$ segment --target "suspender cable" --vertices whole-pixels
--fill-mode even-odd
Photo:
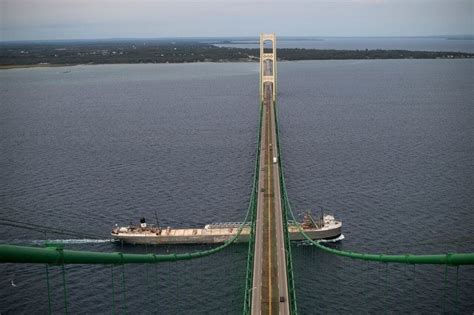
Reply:
[[[125,272],[125,265],[123,264],[121,265],[122,279],[122,294],[124,313],[127,314],[128,312],[127,306],[126,291]]]
[[[64,308],[65,314],[68,314],[68,302],[67,295],[68,297],[67,291],[66,278],[65,265],[63,264],[61,265],[62,273],[63,286],[64,304]]]
[[[48,264],[45,265],[46,275],[47,290],[48,302],[48,314],[50,315],[52,314],[51,301],[51,294],[50,285],[49,272],[49,268]]]
[[[115,298],[115,292],[114,275],[114,267],[112,264],[111,269],[111,278],[112,296],[112,314],[114,314],[116,313]]]

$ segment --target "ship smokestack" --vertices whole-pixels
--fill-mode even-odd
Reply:
[[[144,217],[143,216],[140,220],[140,224],[141,228],[146,228],[147,224],[146,225],[146,221]]]

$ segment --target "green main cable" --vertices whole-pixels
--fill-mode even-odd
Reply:
[[[253,187],[251,198],[252,210],[251,225],[251,229],[249,237],[248,253],[247,260],[246,281],[244,289],[244,301],[243,314],[250,314],[251,310],[252,291],[251,289],[253,285],[253,263],[254,253],[255,231],[255,220],[257,204],[257,194],[256,190],[257,188],[258,176],[256,176],[257,181]],[[264,104],[260,103],[260,109],[258,133],[257,142],[257,148],[255,168],[255,172],[258,173],[260,166],[260,154],[261,134],[261,130],[263,109],[263,105]]]
[[[281,172],[283,197],[285,201],[288,211],[300,232],[306,239],[309,243],[326,252],[340,256],[369,261],[373,261],[389,263],[421,264],[436,264],[456,266],[463,265],[474,265],[474,253],[449,253],[443,254],[421,255],[408,254],[400,255],[372,254],[360,253],[335,249],[327,247],[321,244],[320,241],[315,241],[308,236],[297,222],[291,207],[287,193],[283,170],[283,164],[281,156],[281,152],[279,152],[280,156],[279,159]]]
[[[285,242],[285,247],[287,251],[287,278],[289,286],[290,304],[290,314],[298,314],[296,299],[296,290],[294,278],[293,265],[292,253],[291,248],[291,242],[288,230],[288,210],[286,202],[285,194],[281,195],[283,210],[283,219],[285,232],[284,236]],[[280,187],[281,191],[285,192],[285,187],[281,157],[280,137],[279,128],[278,109],[276,101],[274,103],[276,136],[278,159],[279,175]]]
[[[371,254],[346,251],[330,248],[323,245],[318,241],[312,240],[304,231],[299,224],[296,224],[300,232],[306,239],[309,242],[313,245],[326,252],[340,256],[369,261],[373,261],[391,263],[420,264],[445,264],[454,266],[461,265],[470,265],[474,264],[474,253],[452,253],[442,254],[420,255],[408,254],[398,255],[376,254]],[[296,220],[287,196],[286,189],[284,189],[284,192],[290,214],[293,220],[296,222]]]
[[[68,250],[56,247],[50,247],[44,248],[10,245],[4,244],[0,245],[0,263],[30,263],[65,264],[115,264],[138,263],[155,263],[194,259],[208,256],[221,251],[237,240],[249,219],[253,220],[252,214],[254,210],[256,190],[259,177],[259,160],[258,151],[260,147],[260,134],[261,124],[259,124],[257,142],[257,150],[251,196],[245,218],[237,230],[237,234],[219,246],[213,249],[189,253],[160,255],[152,254],[128,254],[116,252],[114,253],[107,253],[84,251]]]

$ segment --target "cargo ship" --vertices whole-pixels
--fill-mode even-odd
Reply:
[[[203,228],[173,228],[169,227],[163,228],[157,225],[151,225],[147,224],[146,219],[142,218],[139,225],[131,225],[123,227],[115,226],[111,234],[114,239],[131,244],[151,244],[155,245],[178,244],[215,244],[222,243],[236,236],[241,226],[242,230],[234,242],[244,243],[249,241],[251,229],[250,223],[243,224],[238,222],[214,223],[205,225]],[[315,220],[310,213],[306,213],[302,223],[288,221],[288,227],[290,239],[294,241],[303,240],[306,238],[300,233],[300,228],[310,237],[314,240],[323,239],[333,239],[339,237],[342,231],[342,222],[337,220],[331,215],[321,215]]]

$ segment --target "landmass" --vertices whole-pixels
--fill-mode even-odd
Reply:
[[[229,41],[215,41],[211,43],[207,42],[186,40],[98,40],[94,41],[68,41],[46,42],[8,42],[0,43],[0,69],[23,67],[61,66],[85,64],[128,64],[151,63],[180,63],[203,62],[250,62],[259,60],[259,49],[253,48],[235,48],[217,46]],[[331,50],[288,48],[279,48],[278,53],[278,60],[333,60],[356,59],[424,59],[447,58],[474,58],[474,54],[465,52],[449,52],[421,51],[369,49],[361,50]]]

